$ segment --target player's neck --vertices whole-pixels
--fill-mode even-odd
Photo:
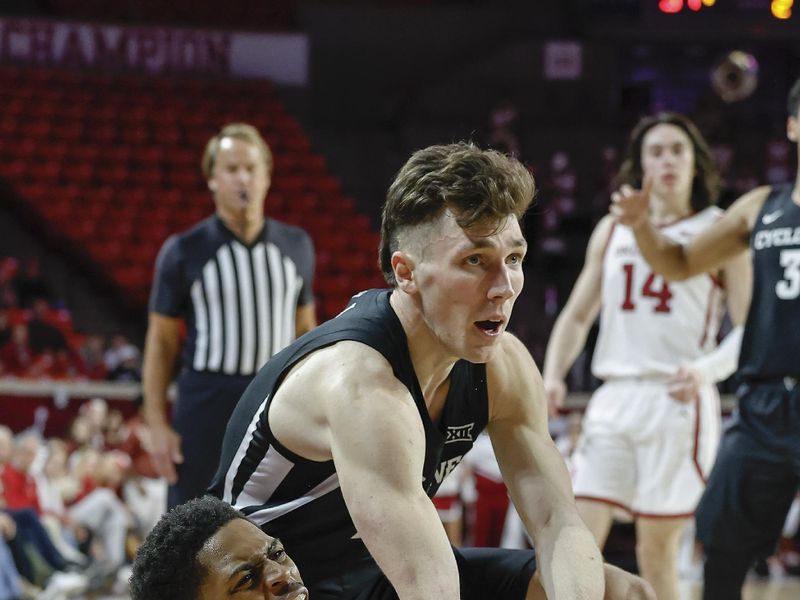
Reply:
[[[679,197],[681,196],[670,197],[658,196],[653,193],[650,204],[651,208],[650,215],[651,222],[655,225],[661,225],[673,222],[686,217],[692,213],[692,209],[689,197]]]
[[[426,401],[431,401],[436,393],[447,380],[457,358],[445,350],[428,326],[411,298],[400,291],[396,290],[390,298],[390,304],[397,315],[406,335],[410,356],[418,382]]]

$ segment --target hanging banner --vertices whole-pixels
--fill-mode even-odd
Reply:
[[[156,27],[135,27],[85,24],[24,19],[0,19],[0,63],[56,67],[96,69],[114,72],[144,72],[156,74],[187,73],[222,75],[269,79],[279,84],[305,86],[308,79],[308,38],[301,34],[230,32]]]

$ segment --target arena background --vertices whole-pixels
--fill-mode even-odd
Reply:
[[[88,398],[103,397],[127,416],[133,415],[154,258],[163,240],[214,210],[198,165],[204,142],[227,121],[247,121],[261,129],[275,154],[274,182],[266,203],[268,215],[306,227],[317,246],[316,298],[320,322],[335,315],[353,292],[383,284],[376,265],[378,212],[389,181],[412,150],[431,144],[466,139],[516,153],[533,171],[540,191],[524,225],[532,249],[526,262],[526,285],[511,325],[541,365],[548,334],[580,268],[591,228],[607,210],[610,187],[627,131],[641,115],[668,108],[692,116],[711,143],[725,180],[724,204],[758,184],[794,179],[797,149],[785,139],[785,96],[800,71],[800,6],[789,0],[610,0],[464,1],[396,0],[339,2],[171,0],[2,0],[0,4],[0,305],[7,333],[35,318],[24,296],[37,288],[50,303],[42,318],[63,333],[68,351],[39,360],[37,369],[20,374],[6,368],[0,382],[0,421],[16,431],[35,425],[48,436],[64,435],[80,404]],[[570,373],[571,407],[580,407],[596,383],[588,372],[589,348]],[[722,386],[725,393],[734,391],[735,378]]]

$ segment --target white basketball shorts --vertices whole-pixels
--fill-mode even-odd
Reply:
[[[692,516],[715,458],[720,436],[720,411],[719,396],[714,385],[703,386],[694,401],[687,403],[679,402],[668,395],[666,382],[626,379],[607,382],[593,394],[584,417],[582,433],[572,458],[575,498],[605,502],[626,511],[634,517],[671,518]]]

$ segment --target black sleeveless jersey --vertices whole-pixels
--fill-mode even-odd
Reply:
[[[411,361],[404,329],[389,303],[390,290],[369,290],[354,296],[340,315],[306,334],[268,361],[244,393],[229,422],[224,440],[220,465],[210,491],[242,511],[269,535],[280,538],[306,580],[313,581],[338,574],[369,554],[358,535],[344,502],[333,461],[317,462],[298,456],[281,445],[272,434],[267,417],[271,398],[292,366],[313,351],[344,340],[358,341],[378,350],[393,367],[394,374],[407,388],[415,400],[426,435],[426,456],[420,482],[428,496],[433,496],[445,476],[455,468],[489,420],[485,365],[458,361],[451,372],[449,392],[439,422],[435,424],[430,417]]]
[[[791,200],[793,185],[773,186],[753,227],[750,243],[754,276],[752,298],[742,343],[739,365],[741,375],[747,379],[775,379],[789,376],[800,377],[800,207]]]

